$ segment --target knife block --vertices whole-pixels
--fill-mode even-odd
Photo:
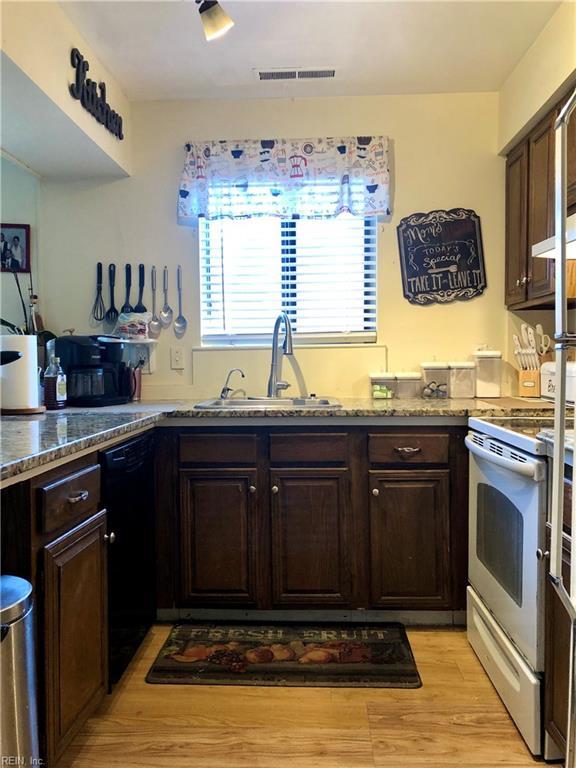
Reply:
[[[540,370],[519,370],[519,382],[518,393],[519,397],[537,398],[541,397],[541,390]]]

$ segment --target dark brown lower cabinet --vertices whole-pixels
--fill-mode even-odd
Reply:
[[[273,469],[270,474],[271,492],[271,547],[272,601],[274,606],[292,605],[307,606],[350,606],[349,548],[348,544],[349,474],[347,469]]]
[[[180,554],[181,558],[181,600],[184,605],[230,604],[250,606],[257,603],[257,541],[258,533],[257,482],[255,469],[229,469],[197,470],[181,470]]]
[[[51,766],[60,756],[88,715],[97,707],[107,690],[107,628],[106,513],[102,510],[46,546],[43,551],[44,581],[44,598],[43,625],[46,710],[46,732],[48,761]]]
[[[451,603],[451,587],[449,561],[449,470],[382,470],[370,471],[370,607],[417,609],[448,608]]]
[[[230,427],[182,431],[175,442],[180,481],[178,521],[173,530],[179,585],[172,602],[178,607],[239,607],[280,610],[314,608],[418,610],[461,610],[465,604],[467,529],[467,452],[463,443],[465,428],[409,427],[398,429],[359,426],[305,429],[286,425],[233,432]],[[166,525],[164,511],[157,524]]]

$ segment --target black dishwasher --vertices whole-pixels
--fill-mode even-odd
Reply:
[[[102,502],[108,513],[109,546],[108,553],[109,664],[110,684],[117,683],[155,619],[155,570],[154,519],[154,440],[152,435],[144,435],[100,453],[100,461],[102,476]]]

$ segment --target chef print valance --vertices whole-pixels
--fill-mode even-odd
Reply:
[[[345,138],[277,139],[196,142],[186,145],[186,158],[179,189],[178,220],[181,224],[193,223],[199,215],[211,219],[273,216],[285,218],[330,218],[346,212],[356,215],[386,216],[390,214],[389,201],[390,176],[388,162],[388,138],[381,136],[358,136]]]

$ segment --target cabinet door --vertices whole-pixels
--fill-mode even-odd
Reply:
[[[272,597],[274,606],[348,606],[350,602],[348,511],[350,507],[348,469],[287,469],[271,471],[271,533]]]
[[[49,764],[53,764],[87,717],[98,704],[107,691],[107,592],[105,535],[106,527],[106,512],[100,512],[44,548],[44,626],[47,748]]]
[[[565,753],[570,671],[569,667],[570,649],[570,618],[558,595],[548,579],[546,581],[545,602],[545,703],[544,708],[545,728],[561,751]],[[569,536],[564,536],[562,568],[565,583],[569,585],[570,577]]]
[[[397,471],[370,471],[370,578],[372,607],[400,607],[404,609],[450,608],[449,535],[449,470]]]
[[[554,125],[557,111],[553,111],[532,133],[529,139],[529,156],[528,227],[527,273],[528,277],[527,294],[528,299],[550,294],[554,289],[554,272],[553,259],[531,258],[531,246],[554,235],[554,144],[555,140]]]
[[[256,562],[258,525],[256,520],[257,506],[256,470],[223,469],[219,470],[181,470],[181,598],[184,605],[227,604],[253,605],[257,601]]]
[[[526,296],[526,288],[527,276],[526,270],[527,248],[527,222],[528,200],[527,194],[528,174],[528,146],[525,141],[508,156],[506,168],[506,272],[505,303],[509,306],[523,302]]]

